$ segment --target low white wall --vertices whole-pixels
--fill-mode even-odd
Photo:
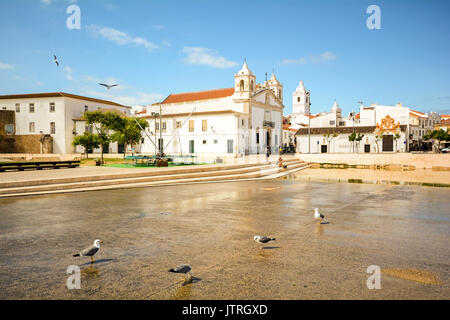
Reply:
[[[412,165],[419,169],[424,169],[422,168],[430,169],[434,166],[446,167],[450,167],[450,154],[422,154],[400,153],[384,153],[380,154],[295,154],[298,158],[306,162],[319,163],[335,163],[353,165],[382,165],[389,164]]]

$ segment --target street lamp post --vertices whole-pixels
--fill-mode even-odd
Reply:
[[[155,156],[157,155],[157,151],[156,138],[156,119],[159,115],[158,113],[152,112],[151,115],[152,115],[154,119],[155,129],[154,133],[155,141]]]
[[[160,136],[159,149],[159,153],[162,158],[163,153],[163,149],[162,134],[162,105],[163,104],[159,103],[160,110],[159,114],[160,120]]]

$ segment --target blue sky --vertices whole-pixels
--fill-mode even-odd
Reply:
[[[258,82],[264,82],[265,72],[271,75],[273,68],[277,77],[284,85],[285,114],[291,113],[293,92],[301,79],[311,92],[312,112],[328,111],[336,99],[346,113],[358,109],[358,101],[391,105],[400,102],[421,111],[438,111],[450,114],[450,34],[450,1],[425,0],[421,1],[408,0],[374,1],[355,0],[281,1],[209,1],[203,0],[161,1],[137,0],[124,1],[104,0],[1,0],[0,5],[0,94],[62,91],[111,100],[130,105],[150,103],[161,100],[171,93],[233,87],[234,73],[239,70],[245,57]],[[366,27],[367,7],[373,3],[381,8],[381,30],[370,30]],[[67,6],[77,4],[81,10],[81,30],[69,30],[66,26]],[[106,92],[97,82],[117,82],[121,85]],[[60,68],[51,61],[53,53],[59,57]]]

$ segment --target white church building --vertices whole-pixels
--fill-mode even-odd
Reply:
[[[244,62],[243,68],[234,75],[234,86],[230,88],[193,92],[170,94],[163,102],[151,105],[137,115],[146,119],[150,123],[141,148],[141,153],[154,154],[162,143],[165,154],[176,155],[184,154],[220,156],[229,155],[240,156],[250,154],[262,154],[266,152],[266,147],[270,146],[272,152],[277,152],[282,142],[283,86],[274,75],[262,84],[256,84],[256,77]]]
[[[305,88],[302,80],[299,85],[293,95],[293,112],[291,118],[292,127],[297,128],[296,139],[296,152],[301,153],[367,153],[390,152],[404,152],[408,151],[410,124],[410,109],[399,104],[395,106],[386,106],[375,104],[364,106],[361,102],[359,113],[354,112],[345,117],[336,100],[328,112],[322,112],[314,115],[310,114],[310,92]],[[349,136],[353,134],[359,137],[358,141],[350,141]]]

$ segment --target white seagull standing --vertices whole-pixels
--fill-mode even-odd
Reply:
[[[118,84],[109,85],[107,84],[99,83],[99,85],[104,86],[106,89],[107,87],[107,90],[111,89],[113,87],[118,86]]]
[[[314,218],[317,220],[318,220],[318,224],[321,224],[325,216],[323,214],[319,213],[319,209],[317,208],[315,208]]]
[[[95,261],[93,257],[99,250],[100,248],[100,244],[104,242],[103,241],[98,239],[97,238],[94,242],[93,246],[88,247],[84,249],[79,253],[75,254],[73,254],[73,257],[85,257],[89,256],[91,259],[91,263],[94,263]]]
[[[263,244],[268,243],[268,242],[276,240],[275,238],[271,238],[266,236],[262,236],[256,235],[254,237],[254,241],[259,242],[257,243]]]
[[[58,67],[59,67],[59,63],[57,58],[56,55],[52,55],[54,56],[54,61],[57,66]]]

